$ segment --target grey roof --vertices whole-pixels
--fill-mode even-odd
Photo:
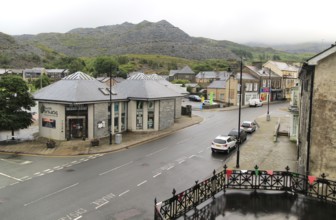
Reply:
[[[108,88],[106,84],[100,82],[94,78],[81,72],[76,72],[48,86],[41,89],[34,94],[34,99],[39,100],[58,102],[84,103],[87,103],[103,101],[109,101],[110,97]],[[116,100],[128,99],[123,93],[116,93],[112,88],[112,99]]]
[[[276,66],[278,66],[276,67],[282,71],[297,71],[300,69],[292,65],[288,64],[284,62],[274,61],[268,61],[268,63],[270,63]]]
[[[202,71],[204,72],[199,72],[196,76],[196,78],[201,79],[219,79],[224,80],[228,78],[230,74],[229,72],[223,71],[215,72],[217,71]]]
[[[126,80],[120,83],[115,86],[116,91],[117,91],[124,94],[130,99],[157,99],[172,98],[184,96],[179,92],[178,92],[170,86],[163,84],[163,80],[143,80],[135,79],[133,80]]]
[[[243,71],[242,75],[242,79],[247,80],[257,80],[257,78],[256,78],[250,74],[248,73],[244,73]],[[239,81],[240,77],[240,73],[236,73],[236,79],[238,79]]]
[[[224,80],[217,80],[213,81],[210,85],[209,83],[209,87],[208,85],[207,88],[212,88],[216,89],[217,88],[226,88],[226,81]]]
[[[169,76],[174,76],[176,74],[195,74],[189,66],[186,66],[180,70],[170,70]]]
[[[281,76],[267,68],[263,67],[264,68],[260,69],[254,66],[245,66],[257,74],[261,77],[268,77],[270,72],[271,71],[271,77],[273,78],[277,77],[281,78]],[[244,76],[243,77],[244,79]]]

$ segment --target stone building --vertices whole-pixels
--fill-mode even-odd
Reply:
[[[181,107],[182,97],[184,96],[179,89],[172,84],[164,80],[141,77],[125,80],[113,86],[111,91],[109,86],[81,72],[76,72],[55,83],[43,88],[34,94],[34,99],[38,101],[39,105],[39,136],[57,140],[70,140],[76,138],[96,138],[107,137],[111,134],[121,133],[126,131],[141,132],[148,132],[162,130],[173,125],[175,119],[181,117]]]
[[[300,171],[306,174],[318,176],[324,172],[330,180],[336,178],[336,137],[335,133],[336,127],[336,82],[335,78],[336,74],[336,45],[332,45],[331,47],[309,59],[304,63],[300,72],[299,77],[301,81],[300,114],[299,136],[298,153]]]

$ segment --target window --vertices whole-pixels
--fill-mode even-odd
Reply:
[[[258,83],[254,83],[254,91],[258,91]]]
[[[119,103],[117,102],[118,103],[114,103],[114,130],[115,132],[119,132]]]
[[[137,101],[136,116],[136,129],[138,130],[142,130],[143,128],[143,102],[141,101]]]
[[[125,131],[126,129],[126,112],[127,108],[126,110],[127,107],[126,102],[123,102],[121,106],[121,131]]]
[[[155,103],[154,101],[149,101],[148,104],[148,113],[147,128],[150,129],[154,129],[154,123]]]

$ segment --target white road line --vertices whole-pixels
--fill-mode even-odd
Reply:
[[[73,164],[80,163],[78,161],[74,161],[70,162]]]
[[[10,184],[11,186],[19,183],[20,182],[15,182]]]
[[[146,157],[148,157],[160,152],[166,149],[168,147],[165,147],[159,150],[146,155]]]
[[[173,166],[170,167],[166,169],[169,170],[175,167]]]
[[[77,220],[83,217],[81,216],[79,216],[76,218],[72,220]]]
[[[20,179],[13,177],[3,173],[0,173],[0,175],[13,179],[18,181],[22,181]]]
[[[99,175],[103,175],[118,169],[122,167],[126,166],[134,162],[132,161],[129,162],[120,166],[116,167],[112,169],[99,174]]]
[[[106,202],[99,205],[100,206],[95,207],[95,209],[97,209],[103,206],[108,203],[110,202],[108,201],[106,201]]]
[[[120,197],[129,192],[131,190],[127,190],[123,192],[124,193],[119,194],[119,198]]]
[[[184,160],[180,161],[179,162],[180,165],[182,163],[186,161]]]
[[[188,159],[194,158],[192,157],[196,157],[196,155],[192,155],[188,157],[190,158]]]
[[[155,178],[160,175],[162,174],[160,173],[158,173],[154,175],[153,178]]]
[[[42,197],[41,197],[38,199],[32,201],[28,203],[24,204],[24,206],[28,206],[29,205],[37,202],[41,200],[49,197],[61,192],[73,187],[79,184],[80,183],[76,183],[74,184],[69,186],[54,192],[46,195]]]
[[[60,170],[64,168],[61,166],[57,166],[53,168],[56,170]]]
[[[43,171],[45,172],[49,172],[51,170],[49,169],[45,170]]]
[[[136,185],[139,186],[140,186],[147,182],[147,180],[146,180],[140,183]]]

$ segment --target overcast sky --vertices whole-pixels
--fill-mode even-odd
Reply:
[[[100,26],[120,24],[127,22],[136,24],[144,20],[156,22],[164,19],[193,37],[204,37],[219,40],[227,40],[239,43],[253,42],[270,43],[293,43],[313,41],[320,42],[336,42],[336,36],[336,0],[330,0],[3,0],[0,5],[1,9],[0,20],[0,32],[12,35],[31,34],[50,32],[57,32],[64,33],[79,27],[88,27],[92,28]]]

